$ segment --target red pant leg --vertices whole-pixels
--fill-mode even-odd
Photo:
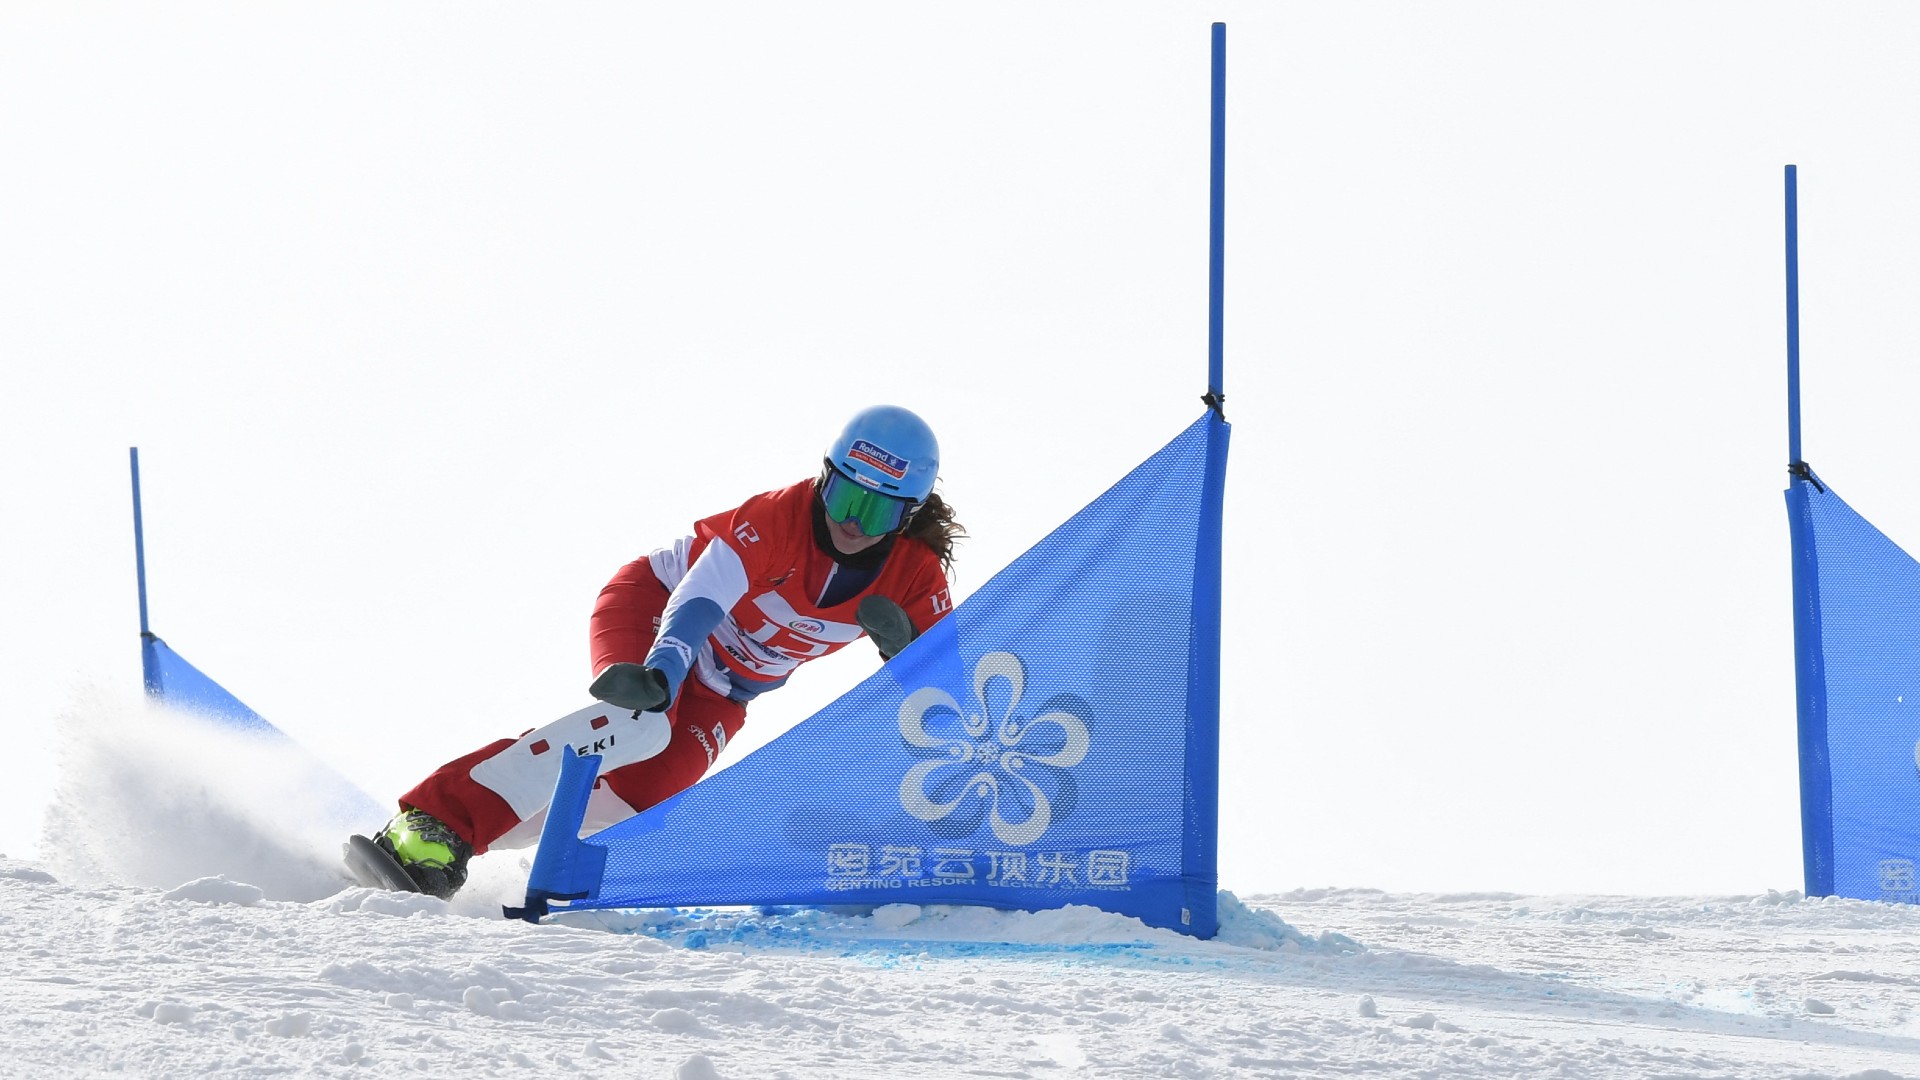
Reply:
[[[717,695],[693,678],[689,678],[668,714],[674,725],[670,744],[657,756],[608,772],[602,778],[612,791],[636,811],[644,810],[693,785],[706,774],[728,742],[738,733],[745,721],[745,705]]]
[[[518,816],[503,798],[472,780],[470,772],[474,766],[513,745],[514,739],[500,739],[440,767],[398,799],[401,809],[419,808],[446,824],[473,846],[476,853],[484,852],[489,844],[520,823]]]
[[[698,781],[745,722],[745,706],[720,696],[690,677],[668,715],[674,729],[668,747],[655,757],[607,772],[600,780],[636,810],[648,808]],[[446,823],[479,853],[522,821],[504,799],[470,777],[474,766],[513,745],[516,740],[502,738],[442,766],[400,798],[401,808],[419,808]],[[614,662],[642,662],[653,644],[669,594],[643,556],[622,568],[600,593],[589,625],[593,673]]]

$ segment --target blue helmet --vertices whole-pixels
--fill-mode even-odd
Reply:
[[[918,505],[932,492],[939,466],[939,448],[933,432],[923,419],[903,407],[872,406],[856,414],[827,449],[826,460],[833,468],[871,490]]]

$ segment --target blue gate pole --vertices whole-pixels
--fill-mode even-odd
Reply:
[[[1790,466],[1802,463],[1800,418],[1799,339],[1797,221],[1797,187],[1796,166],[1788,163],[1785,167],[1786,264],[1789,440]]]
[[[1211,29],[1211,110],[1209,320],[1209,405],[1224,416],[1223,353],[1224,215],[1225,187],[1225,104],[1226,28],[1225,23],[1213,23]]]
[[[1835,883],[1831,765],[1827,735],[1827,703],[1817,539],[1813,519],[1813,500],[1826,492],[1802,458],[1800,419],[1797,206],[1796,166],[1785,165],[1785,203],[1790,481],[1786,496],[1789,513],[1792,554],[1797,732],[1805,890],[1808,896],[1833,895]]]
[[[1224,416],[1223,366],[1225,23],[1212,24],[1210,195],[1209,358],[1207,457],[1194,562],[1187,712],[1189,719],[1186,770],[1189,786],[1189,819],[1183,854],[1185,874],[1181,920],[1185,930],[1200,938],[1212,938],[1218,931],[1218,787],[1220,752],[1220,660],[1222,600],[1222,538],[1224,478],[1229,429]]]
[[[132,480],[133,517],[134,525],[137,585],[139,607],[140,629],[143,640],[150,634],[144,562],[142,507],[137,447],[130,448],[130,460]]]

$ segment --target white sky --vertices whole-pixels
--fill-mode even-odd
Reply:
[[[154,629],[271,720],[382,796],[483,740],[550,720],[585,700],[587,612],[616,567],[749,494],[803,477],[851,408],[888,400],[921,410],[944,441],[943,487],[972,531],[957,582],[964,595],[1197,416],[1206,373],[1207,24],[1229,22],[1227,389],[1235,433],[1228,492],[1222,885],[1244,892],[1313,885],[1652,893],[1800,886],[1786,519],[1780,166],[1800,165],[1807,458],[1894,539],[1920,537],[1914,410],[1920,270],[1918,9],[1909,5],[1353,3],[785,5],[0,4],[0,719],[8,745],[0,850],[29,848],[53,764],[51,720],[86,686],[136,687],[139,664],[125,448],[142,447]],[[776,734],[872,670],[869,650],[848,650],[756,706],[749,731]],[[1142,636],[1141,678],[1178,663]]]

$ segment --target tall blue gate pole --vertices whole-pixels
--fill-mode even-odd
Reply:
[[[1181,915],[1187,930],[1200,938],[1212,938],[1217,931],[1218,871],[1218,783],[1220,752],[1220,667],[1224,477],[1229,431],[1224,415],[1223,350],[1225,77],[1225,24],[1212,24],[1211,89],[1209,324],[1209,384],[1204,400],[1209,407],[1207,465],[1202,493],[1192,589],[1192,632],[1189,656],[1187,766],[1190,800],[1185,852],[1186,898]]]
[[[1222,413],[1224,404],[1223,361],[1224,210],[1225,100],[1226,28],[1224,23],[1213,23],[1211,30],[1210,248],[1209,288],[1209,405]]]
[[[1814,499],[1826,491],[1802,457],[1800,417],[1797,217],[1797,167],[1785,166],[1786,276],[1790,482],[1787,493],[1792,551],[1797,730],[1805,891],[1810,897],[1834,894],[1832,779],[1827,734],[1827,708],[1817,539],[1813,520]]]
[[[1798,274],[1797,229],[1797,187],[1796,166],[1789,164],[1785,166],[1786,276],[1789,438],[1789,462],[1796,466],[1802,462],[1800,416]]]
[[[137,446],[129,449],[132,480],[137,588],[138,593],[143,687],[150,696],[163,694],[163,676],[156,645],[157,639],[150,630],[144,555],[144,540],[141,493]]]
[[[158,696],[164,693],[163,669],[157,649],[158,639],[150,630],[144,555],[144,539],[142,505],[137,446],[129,449],[132,479],[137,589],[138,594],[143,685],[147,694]]]
[[[136,570],[139,608],[140,630],[143,639],[150,634],[145,576],[141,491],[137,447],[129,449],[132,481],[133,516],[135,537]]]

